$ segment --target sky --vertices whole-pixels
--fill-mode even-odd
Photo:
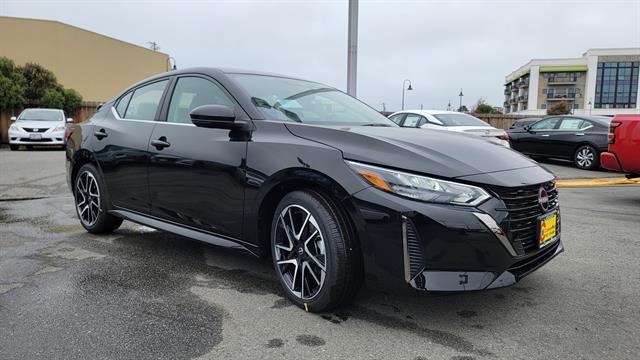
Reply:
[[[414,90],[406,92],[405,108],[446,109],[449,102],[457,108],[461,88],[464,95],[462,102],[470,108],[481,98],[493,105],[502,106],[504,76],[534,58],[556,58],[579,57],[589,48],[640,47],[640,0],[562,1],[517,1],[471,1],[370,1],[360,0],[359,7],[357,97],[380,111],[385,103],[387,111],[400,110],[404,79],[410,79]],[[158,42],[161,51],[175,58],[178,67],[205,66],[231,67],[280,73],[314,80],[346,91],[348,0],[336,1],[241,1],[58,1],[0,0],[0,15],[56,20],[146,47],[149,41]]]

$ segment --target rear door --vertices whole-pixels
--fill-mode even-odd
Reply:
[[[515,149],[523,153],[541,155],[551,155],[548,147],[552,141],[551,136],[554,132],[560,123],[561,117],[550,117],[534,123],[526,132],[519,134],[519,140],[515,144]]]
[[[90,135],[95,137],[92,142],[95,157],[102,172],[104,181],[112,203],[115,206],[148,214],[149,208],[149,198],[147,176],[149,157],[147,150],[149,139],[155,125],[155,120],[159,112],[159,105],[169,83],[169,79],[161,79],[140,86],[123,95],[108,112],[103,119],[94,126],[94,133]]]
[[[552,134],[552,138],[553,142],[550,147],[550,151],[556,156],[566,158],[573,158],[576,147],[578,144],[588,140],[589,136],[587,132],[589,129],[593,128],[593,124],[587,120],[575,117],[563,117],[557,131]]]
[[[177,78],[172,90],[163,107],[163,121],[159,121],[153,131],[149,148],[150,155],[149,182],[152,215],[180,224],[237,239],[241,239],[243,214],[246,150],[248,141],[235,139],[230,130],[198,127],[192,123],[189,115],[191,110],[201,105],[223,105],[234,108],[239,118],[248,118],[225,89],[211,78],[197,75],[183,75]],[[164,142],[164,146],[154,146],[154,140]]]

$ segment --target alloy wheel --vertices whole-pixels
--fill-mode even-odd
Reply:
[[[288,205],[280,214],[276,224],[274,248],[276,267],[287,288],[297,297],[306,300],[314,298],[321,290],[325,280],[326,270],[326,261],[325,244],[323,236],[317,221],[309,211],[300,205]]]
[[[98,218],[101,204],[100,201],[100,193],[98,184],[93,174],[88,171],[83,171],[78,177],[76,181],[76,187],[75,192],[77,212],[84,225],[91,226],[95,224]]]
[[[593,152],[588,148],[583,148],[577,153],[576,158],[577,163],[580,167],[587,168],[591,166],[595,158],[595,156]]]

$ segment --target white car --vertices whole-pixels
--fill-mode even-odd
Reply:
[[[508,147],[510,147],[508,135],[505,130],[494,128],[487,123],[477,118],[467,114],[458,112],[439,110],[405,110],[393,114],[389,116],[390,120],[403,127],[424,128],[449,131],[462,132],[475,135],[480,136],[491,142]]]
[[[10,146],[11,150],[17,150],[21,144],[30,147],[34,145],[61,146],[65,146],[65,138],[66,124],[74,121],[70,118],[65,120],[65,115],[63,111],[58,109],[30,108],[22,111],[18,117],[11,117],[12,123],[8,131]]]

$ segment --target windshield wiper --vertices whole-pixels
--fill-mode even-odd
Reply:
[[[391,127],[391,125],[382,123],[367,123],[360,126],[364,126],[381,127]]]

